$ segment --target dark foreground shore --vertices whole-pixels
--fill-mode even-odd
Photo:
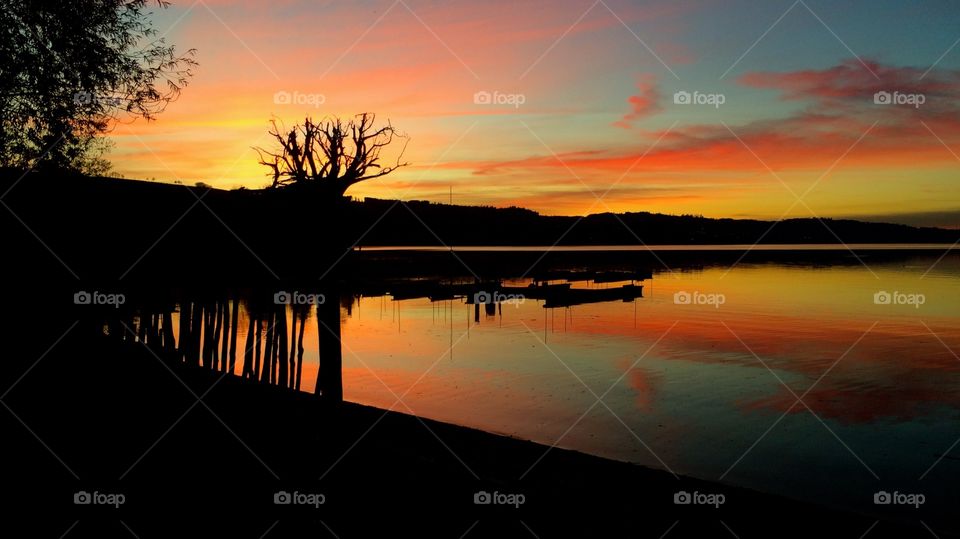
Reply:
[[[469,275],[466,267],[497,277],[533,270],[535,265],[578,266],[568,255],[521,254],[507,263],[485,252],[471,255],[429,254],[410,260],[391,253],[365,253],[340,259],[347,251],[330,247],[338,216],[289,212],[283,204],[243,203],[219,214],[225,193],[212,193],[199,204],[203,192],[177,187],[175,198],[165,198],[166,186],[123,186],[151,191],[142,204],[131,204],[124,192],[102,197],[80,185],[59,190],[25,180],[5,197],[0,240],[6,263],[1,309],[0,428],[4,460],[0,497],[6,537],[489,537],[932,537],[946,537],[956,523],[923,518],[910,508],[873,515],[856,515],[569,451],[349,403],[329,404],[308,395],[160,359],[139,344],[104,338],[103,324],[73,303],[79,289],[129,292],[131,302],[169,301],[166,289],[186,284],[209,295],[237,283],[267,282],[289,291],[287,279],[315,283],[330,268],[359,279],[411,274],[450,277]],[[602,267],[651,268],[656,261],[610,255]],[[684,493],[703,502],[723,500],[723,504],[674,504],[675,495]],[[599,255],[592,254],[590,267],[598,267]]]
[[[141,346],[95,337],[81,322],[52,347],[35,346],[37,361],[11,369],[2,422],[7,467],[3,502],[9,519],[22,519],[31,536],[76,537],[364,537],[388,535],[426,537],[791,537],[823,535],[846,537],[924,537],[923,525],[844,513],[742,489],[697,480],[575,452],[350,403],[329,405],[312,396],[198,368],[166,363]],[[81,490],[93,496],[124,495],[120,506],[74,503]],[[723,495],[720,506],[673,503],[679,491],[702,497]],[[287,492],[293,504],[274,503]],[[51,336],[67,327],[44,327]],[[488,499],[505,503],[477,504]]]

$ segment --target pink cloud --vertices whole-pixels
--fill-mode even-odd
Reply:
[[[647,74],[640,77],[637,83],[638,93],[629,97],[627,101],[631,106],[631,111],[625,115],[621,120],[614,123],[615,126],[630,129],[634,122],[660,112],[663,108],[659,105],[660,93],[655,76]]]
[[[493,174],[505,170],[570,168],[583,175],[596,171],[623,172],[630,168],[654,140],[663,137],[655,149],[647,153],[637,171],[743,171],[756,169],[760,165],[752,151],[774,170],[796,169],[825,170],[849,148],[857,146],[843,161],[844,166],[879,167],[899,166],[915,168],[955,163],[955,159],[929,130],[948,143],[960,137],[960,71],[934,70],[927,74],[915,68],[892,67],[873,62],[866,64],[880,77],[879,81],[858,61],[852,60],[827,69],[777,73],[748,73],[739,80],[746,86],[780,91],[781,98],[809,103],[807,107],[786,117],[758,120],[737,125],[695,124],[675,128],[668,133],[657,131],[646,132],[643,143],[633,150],[620,150],[587,148],[560,154],[560,160],[551,155],[536,155],[517,160],[448,164],[457,168],[472,168],[476,174]],[[658,110],[656,85],[648,79],[638,84],[640,92],[629,99],[633,110],[613,125],[628,127],[632,121],[649,116]],[[878,91],[924,94],[926,101],[922,107],[875,104],[873,96]],[[869,135],[858,141],[869,130]]]
[[[936,105],[938,101],[946,101],[939,104],[955,107],[955,99],[960,96],[960,72],[951,70],[932,70],[928,73],[916,68],[888,66],[872,61],[848,60],[836,66],[820,70],[805,70],[790,72],[751,72],[740,77],[739,82],[747,87],[778,90],[786,100],[814,100],[820,104],[843,100],[856,100],[857,104],[870,103],[874,93],[882,91],[918,94],[925,94],[930,105]]]

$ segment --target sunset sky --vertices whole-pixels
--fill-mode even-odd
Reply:
[[[454,204],[522,205],[548,215],[630,211],[701,214],[712,217],[858,217],[927,225],[960,226],[960,44],[960,12],[953,1],[827,0],[554,1],[294,0],[181,0],[155,17],[157,30],[181,50],[196,48],[199,65],[191,84],[157,121],[118,125],[112,134],[114,171],[129,178],[208,183],[218,187],[262,187],[268,180],[251,147],[269,145],[266,133],[271,117],[290,125],[305,117],[375,112],[412,137],[405,158],[413,164],[389,177],[355,187],[348,195],[448,202],[452,186]],[[676,92],[688,93],[721,105],[675,103]],[[901,104],[875,104],[877,91],[912,100]],[[475,103],[477,92],[488,92],[505,103]],[[287,92],[297,104],[274,102],[278,92]]]

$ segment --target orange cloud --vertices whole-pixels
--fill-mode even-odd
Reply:
[[[660,112],[662,108],[659,104],[660,94],[655,77],[649,74],[641,76],[637,83],[638,93],[632,96],[627,100],[631,107],[631,111],[627,114],[619,121],[613,125],[625,128],[630,128],[636,120],[641,119]]]

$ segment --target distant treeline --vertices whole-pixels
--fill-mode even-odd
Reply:
[[[569,216],[543,216],[534,211],[518,207],[504,208],[447,205],[420,201],[398,202],[394,200],[367,198],[363,201],[351,201],[349,226],[361,232],[369,230],[363,238],[362,245],[588,245],[739,244],[846,243],[954,243],[960,236],[960,231],[932,228],[918,228],[904,225],[830,219],[790,219],[778,222],[744,219],[716,219],[699,216],[678,216],[644,212],[593,214],[585,217]]]

